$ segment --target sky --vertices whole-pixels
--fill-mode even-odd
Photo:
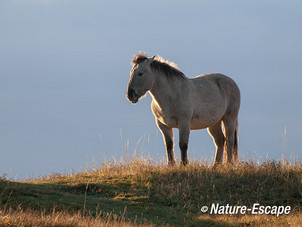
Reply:
[[[239,115],[239,157],[244,161],[250,160],[262,162],[266,160],[302,161],[301,138],[302,119],[301,91],[302,77],[302,26],[301,1],[269,0],[244,1],[234,0],[145,1],[63,0],[1,0],[0,5],[0,174],[12,179],[25,179],[38,177],[53,173],[71,173],[100,165],[104,161],[126,160],[135,155],[150,158],[154,161],[166,161],[166,155],[162,137],[156,126],[150,107],[151,99],[149,94],[136,105],[131,104],[125,97],[133,55],[141,51],[147,52],[150,56],[159,55],[176,63],[183,73],[190,78],[206,73],[219,72],[227,75],[235,80],[241,91],[241,107]],[[213,162],[215,148],[212,139],[205,130],[191,131],[189,146],[189,160],[194,160]],[[179,159],[178,132],[175,128],[175,154]]]

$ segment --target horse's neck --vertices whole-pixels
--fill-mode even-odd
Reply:
[[[173,102],[173,100],[178,96],[174,93],[177,92],[177,86],[179,86],[179,81],[168,80],[167,78],[164,78],[160,75],[156,81],[155,82],[151,90],[150,91],[151,94],[153,99],[157,102],[157,104],[163,107],[163,106],[167,106],[169,102]]]

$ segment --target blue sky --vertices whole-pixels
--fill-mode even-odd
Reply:
[[[302,160],[300,135],[302,126],[301,86],[302,58],[302,18],[300,1],[150,1],[125,1],[33,0],[25,1],[0,1],[0,126],[0,175],[6,174],[10,177],[19,179],[44,175],[53,172],[66,172],[82,170],[94,162],[98,163],[103,160],[120,159],[133,154],[134,149],[156,160],[165,160],[165,152],[162,138],[156,127],[150,107],[151,99],[149,95],[135,106],[127,101],[125,95],[131,67],[130,62],[133,55],[140,51],[146,51],[150,56],[158,54],[176,63],[188,78],[201,74],[212,72],[221,72],[233,78],[241,88],[242,102],[239,118],[240,130],[240,157],[244,160],[250,159],[262,161],[266,159],[280,160],[282,153],[287,160]],[[191,159],[212,161],[215,149],[211,138],[204,129],[190,133],[189,155]],[[179,158],[179,150],[176,145],[175,153]],[[129,146],[124,147],[129,139]],[[175,132],[177,145],[177,130]]]

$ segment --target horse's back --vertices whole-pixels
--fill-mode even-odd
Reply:
[[[191,79],[194,83],[204,83],[205,81],[210,82],[216,84],[221,80],[225,82],[223,83],[229,83],[234,85],[234,83],[236,87],[237,86],[233,79],[223,74],[219,73],[210,73],[206,74],[203,74],[195,77]]]
[[[220,92],[218,96],[222,95],[226,97],[227,98],[234,98],[237,100],[231,100],[236,102],[240,101],[240,92],[238,87],[234,80],[227,76],[223,74],[217,73],[208,73],[210,74],[206,74],[200,75],[191,79],[192,83],[193,83],[195,88],[199,89],[199,93],[200,92],[214,93],[218,91]],[[203,88],[203,90],[200,89]]]

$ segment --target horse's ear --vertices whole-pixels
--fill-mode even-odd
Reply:
[[[152,57],[147,59],[147,61],[150,65],[152,63],[155,57],[155,55]]]

